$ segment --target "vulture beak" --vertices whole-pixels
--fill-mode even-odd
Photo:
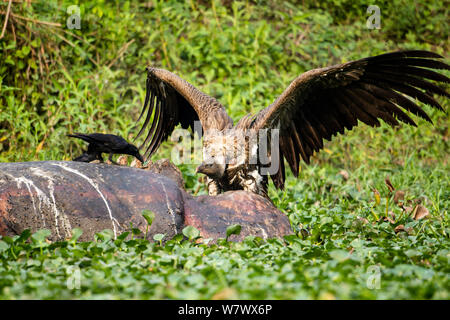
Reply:
[[[203,164],[199,165],[196,169],[196,175],[198,173],[202,173],[204,169],[205,168]]]

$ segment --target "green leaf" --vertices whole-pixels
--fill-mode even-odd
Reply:
[[[37,66],[35,60],[30,58],[29,60],[28,58],[28,63],[32,69],[33,68],[35,70],[39,67]]]
[[[142,231],[140,229],[136,228],[132,228],[131,231],[133,235],[138,235],[142,234]]]
[[[178,234],[174,236],[171,240],[172,241],[178,243],[180,243],[183,239],[183,234]]]
[[[9,247],[7,243],[1,240],[0,241],[0,252],[6,251]]]
[[[17,243],[24,242],[29,239],[31,235],[31,231],[29,229],[25,229],[20,235],[18,239],[16,239],[16,241]]]
[[[71,242],[75,243],[83,233],[83,232],[84,231],[79,228],[74,228],[73,227],[72,232]]]
[[[43,243],[47,237],[51,235],[51,231],[47,229],[41,229],[34,233],[31,237],[32,241],[36,243]]]
[[[15,61],[14,60],[11,56],[7,56],[5,60],[4,61],[4,62],[9,64],[13,66],[15,65]]]
[[[40,38],[38,38],[34,39],[31,43],[31,47],[32,46],[35,48],[39,47],[41,43]]]
[[[143,216],[147,222],[149,227],[151,226],[153,221],[155,217],[155,213],[149,210],[143,210],[142,213]]]
[[[31,49],[29,46],[26,46],[22,47],[22,50],[23,56],[26,56],[30,53]]]
[[[124,232],[117,237],[117,240],[123,240],[131,233],[127,231],[125,232]]]
[[[114,235],[113,231],[110,229],[105,229],[100,232],[95,234],[95,238],[104,242],[106,242],[112,239]]]
[[[162,240],[165,236],[164,234],[158,233],[159,234],[155,234],[153,237],[154,240],[157,241],[162,241]]]
[[[329,252],[329,254],[333,259],[339,261],[337,262],[342,262],[348,259],[349,259],[350,255],[347,251],[339,249],[337,249]]]
[[[198,237],[200,233],[199,230],[192,226],[186,226],[182,231],[183,235],[184,235],[190,240],[194,239]]]
[[[404,252],[408,257],[413,257],[418,256],[422,255],[420,254],[422,253],[417,250],[413,249],[409,249]]]
[[[239,235],[241,231],[241,225],[237,224],[235,224],[228,227],[227,226],[226,233],[226,241],[232,235]]]

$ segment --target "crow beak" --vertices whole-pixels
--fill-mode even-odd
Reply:
[[[143,157],[139,154],[137,154],[136,157],[141,163],[144,163],[144,161]]]

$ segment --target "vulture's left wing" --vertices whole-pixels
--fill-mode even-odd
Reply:
[[[405,96],[413,97],[426,104],[442,110],[440,104],[433,98],[433,94],[449,97],[449,93],[427,80],[449,83],[450,78],[429,69],[450,69],[449,65],[435,59],[444,57],[431,52],[414,50],[416,51],[401,51],[379,55],[325,68],[311,70],[297,77],[281,95],[268,107],[260,111],[255,117],[251,127],[255,129],[273,128],[280,126],[280,168],[272,178],[277,188],[284,188],[284,176],[283,155],[296,177],[298,174],[300,157],[308,163],[313,153],[323,148],[323,139],[329,140],[338,133],[344,133],[345,128],[349,130],[358,124],[359,120],[371,126],[380,126],[379,118],[393,126],[398,125],[399,121],[416,126],[415,122],[404,112],[402,108],[431,122],[427,114],[412,100]]]
[[[233,123],[231,119],[226,112],[224,107],[214,98],[204,93],[183,79],[172,73],[164,69],[152,68],[147,68],[146,94],[143,108],[141,113],[137,122],[145,115],[145,119],[140,131],[135,139],[139,138],[148,128],[148,132],[143,143],[140,147],[147,146],[144,156],[145,158],[152,155],[158,148],[162,141],[166,140],[172,132],[176,125],[181,124],[182,128],[186,128],[190,127],[194,130],[194,122],[199,119],[203,130],[207,130],[212,129],[221,130],[232,127]]]

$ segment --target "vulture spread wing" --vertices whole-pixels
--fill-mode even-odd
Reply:
[[[148,74],[146,84],[146,93],[144,105],[141,113],[137,122],[145,115],[145,120],[141,129],[135,139],[139,138],[145,131],[146,128],[149,127],[147,135],[141,147],[148,145],[143,158],[151,156],[158,148],[161,142],[166,140],[177,124],[181,124],[182,128],[186,128],[191,127],[194,131],[194,121],[200,120],[203,130],[214,129],[221,130],[232,127],[233,123],[231,119],[227,114],[224,108],[216,99],[205,94],[186,81],[174,74],[164,69],[151,68],[147,68]]]
[[[329,140],[338,133],[344,133],[345,128],[349,130],[358,124],[359,120],[371,126],[380,126],[379,118],[393,126],[399,125],[399,121],[416,126],[414,122],[402,109],[406,110],[431,122],[427,114],[411,99],[405,96],[414,98],[421,102],[442,110],[440,104],[433,98],[433,94],[449,97],[448,93],[428,80],[449,83],[449,78],[430,69],[450,69],[449,65],[435,59],[444,57],[431,52],[414,50],[416,51],[402,51],[384,54],[329,67],[311,70],[297,77],[281,95],[268,107],[260,111],[255,117],[252,123],[252,128],[259,129],[280,127],[279,142],[280,167],[275,175],[271,176],[276,187],[284,188],[284,172],[283,157],[286,159],[295,176],[298,176],[300,158],[308,163],[312,155],[323,147],[323,139]]]

